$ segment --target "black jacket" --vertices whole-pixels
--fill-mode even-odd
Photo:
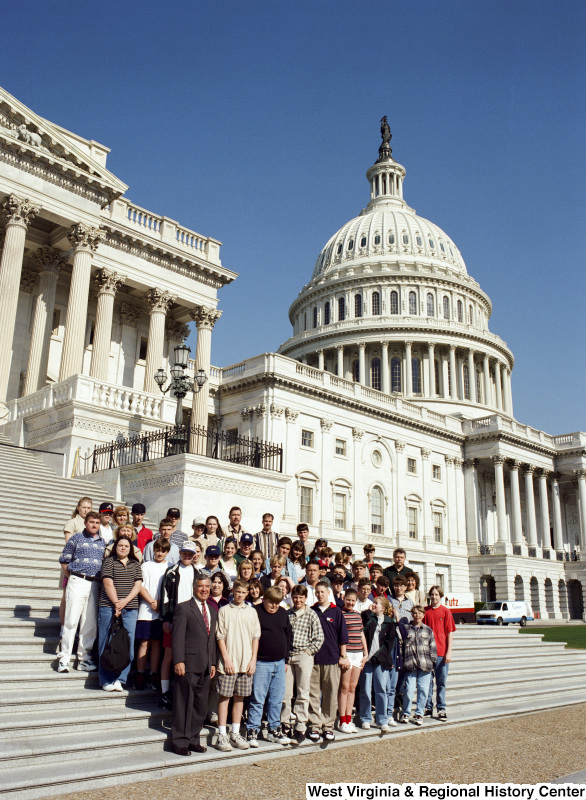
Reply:
[[[192,597],[191,601],[177,604],[173,618],[172,647],[174,664],[184,662],[186,672],[197,673],[207,673],[210,667],[216,665],[217,655],[217,646],[215,633],[218,616],[217,610],[206,603],[209,617],[210,631],[208,635],[202,615],[196,603]]]
[[[383,620],[379,641],[380,647],[370,660],[371,663],[381,665],[391,669],[394,665],[393,657],[395,642],[397,634],[397,627],[393,618],[385,616]],[[372,611],[362,611],[363,630],[366,640],[368,653],[369,652],[378,622],[377,618]]]

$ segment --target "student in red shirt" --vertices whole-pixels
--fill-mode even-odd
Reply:
[[[143,503],[137,503],[132,506],[131,512],[133,525],[137,535],[137,540],[136,544],[142,553],[146,546],[153,538],[153,531],[143,525],[143,520],[147,511]]]
[[[433,716],[433,685],[435,676],[436,688],[437,719],[441,721],[447,721],[446,704],[446,684],[449,667],[452,657],[452,644],[453,634],[456,629],[451,611],[440,603],[444,593],[440,586],[434,585],[429,589],[430,605],[426,607],[423,623],[432,629],[435,638],[437,649],[437,659],[432,671],[431,680],[425,711],[425,716]]]

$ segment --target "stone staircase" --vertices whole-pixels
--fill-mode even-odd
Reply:
[[[5,556],[0,578],[0,796],[27,800],[217,767],[293,753],[295,748],[262,743],[259,750],[223,754],[211,748],[204,756],[185,758],[164,750],[170,715],[158,708],[158,697],[149,691],[109,694],[99,690],[97,673],[57,674],[55,650],[59,631],[58,608],[61,595],[57,559],[63,545],[62,527],[80,496],[86,494],[102,501],[101,489],[94,482],[59,478],[30,452],[5,446],[0,436],[0,540]],[[448,724],[426,720],[422,730],[410,725],[397,727],[387,736],[398,737],[415,734],[426,728],[468,722],[586,702],[586,651],[565,651],[563,645],[542,643],[540,636],[519,636],[516,629],[460,626],[455,636],[454,658],[448,682]],[[349,737],[339,733],[332,748],[381,737],[375,728]],[[303,753],[316,746],[308,742],[300,748]],[[212,740],[213,728],[208,730],[208,745]]]

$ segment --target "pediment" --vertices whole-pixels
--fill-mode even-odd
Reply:
[[[104,167],[99,158],[105,158],[108,149],[75,135],[40,117],[0,87],[0,143],[11,149],[26,153],[36,161],[43,161],[60,170],[95,185],[105,188],[112,199],[122,195],[128,187]]]

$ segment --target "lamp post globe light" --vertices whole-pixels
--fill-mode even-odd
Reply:
[[[183,343],[174,347],[174,365],[170,368],[171,378],[167,388],[163,388],[168,378],[163,368],[158,369],[153,378],[164,395],[172,389],[177,402],[175,421],[175,430],[169,440],[172,447],[172,455],[186,452],[186,448],[188,436],[187,432],[183,430],[183,399],[190,390],[197,395],[207,380],[207,375],[203,369],[199,369],[193,379],[185,373],[188,363],[191,349]]]

